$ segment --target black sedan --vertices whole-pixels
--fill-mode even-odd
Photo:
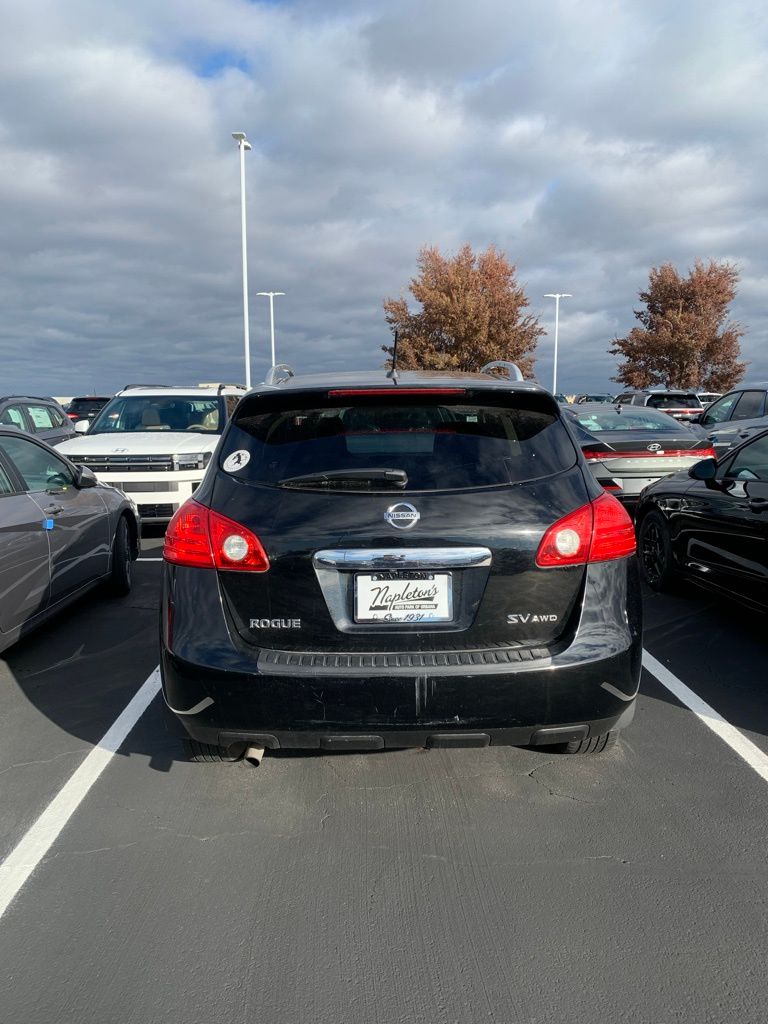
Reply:
[[[89,469],[77,466],[43,442],[10,428],[0,428],[0,651],[101,582],[116,596],[129,593],[131,585],[131,563],[139,553],[139,519],[134,503],[119,490],[99,483]]]
[[[603,487],[630,508],[635,505],[642,490],[655,480],[688,468],[703,458],[714,457],[715,453],[709,442],[692,429],[663,412],[647,407],[585,403],[565,409],[573,431],[594,474]]]
[[[732,451],[718,463],[708,460],[697,463],[686,473],[679,473],[655,483],[643,492],[637,511],[638,550],[645,580],[656,590],[668,590],[678,578],[685,578],[727,594],[752,607],[764,610],[768,608],[768,433],[767,429]]]

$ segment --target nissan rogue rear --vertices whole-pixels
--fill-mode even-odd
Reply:
[[[610,746],[633,717],[641,660],[641,606],[632,522],[618,501],[599,486],[564,424],[556,400],[537,385],[484,374],[321,375],[301,377],[286,373],[276,386],[260,385],[241,400],[197,493],[176,512],[166,533],[161,611],[161,665],[165,700],[189,733],[192,755],[202,760],[237,760],[248,749],[305,748],[365,750],[410,746],[484,746],[491,743],[549,746],[571,753],[596,753]]]

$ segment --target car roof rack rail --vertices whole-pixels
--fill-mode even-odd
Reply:
[[[286,381],[295,376],[295,372],[291,366],[284,363],[273,365],[266,374],[264,384],[271,386],[275,386]]]
[[[31,399],[39,401],[52,401],[57,402],[57,400],[51,396],[46,396],[26,394],[22,395],[13,394],[11,395],[4,395],[0,396],[0,401],[5,401],[11,399],[21,399],[26,400]]]
[[[147,383],[143,383],[139,384],[128,384],[120,390],[124,391],[147,388],[148,389],[172,389],[178,386],[175,385]]]
[[[507,370],[510,379],[518,381],[523,381],[524,377],[517,364],[510,361],[502,360],[495,360],[485,364],[481,369],[480,373],[487,373],[491,370],[496,369],[503,369]]]
[[[221,395],[226,388],[231,388],[244,391],[245,389],[244,385],[240,384],[232,383],[221,383],[217,385],[217,394]]]

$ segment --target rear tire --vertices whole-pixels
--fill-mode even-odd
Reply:
[[[187,737],[184,741],[187,756],[190,761],[201,763],[234,763],[242,759],[243,752],[232,754],[228,748],[202,742]]]
[[[592,754],[598,754],[606,752],[616,746],[619,735],[619,730],[615,730],[600,734],[581,740],[573,740],[563,744],[561,752],[565,754],[577,755]]]
[[[677,579],[673,560],[671,539],[668,526],[662,515],[655,511],[651,511],[642,520],[638,529],[638,553],[643,577],[650,587],[659,592],[672,590]]]
[[[132,584],[131,563],[131,549],[128,522],[125,516],[121,516],[116,528],[113,544],[111,573],[107,583],[107,591],[114,596],[125,596],[130,593]]]

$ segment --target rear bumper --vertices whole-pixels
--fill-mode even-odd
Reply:
[[[373,731],[291,730],[278,730],[274,732],[259,732],[251,730],[222,730],[197,724],[186,726],[190,736],[198,741],[218,745],[233,750],[254,746],[263,749],[315,749],[338,752],[363,751],[416,747],[429,748],[467,748],[494,745],[535,746],[551,746],[627,727],[634,717],[635,703],[633,700],[621,715],[602,720],[533,729],[528,727],[512,728],[492,728],[476,730],[466,728],[394,729]]]
[[[589,566],[578,625],[569,644],[555,653],[511,662],[480,658],[472,666],[453,667],[317,669],[271,664],[258,650],[245,652],[228,631],[214,572],[165,565],[161,620],[161,668],[165,701],[194,739],[224,746],[247,745],[333,749],[379,749],[383,747],[555,743],[625,727],[632,720],[641,667],[641,604],[635,559],[628,559]]]

